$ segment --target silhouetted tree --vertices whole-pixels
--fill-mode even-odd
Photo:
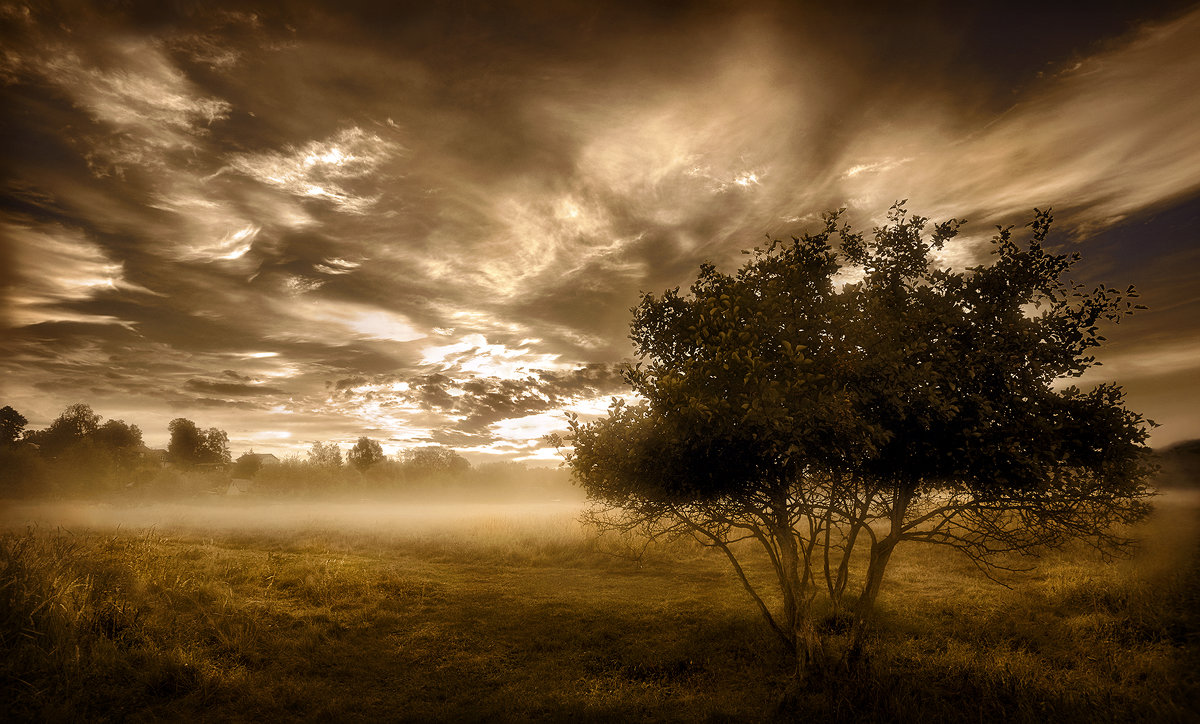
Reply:
[[[142,458],[144,447],[141,430],[135,425],[126,424],[123,420],[110,419],[101,425],[91,436],[94,446],[115,466],[118,479],[112,481],[112,485],[127,484],[132,481],[127,479],[146,462]]]
[[[427,446],[406,450],[403,456],[403,464],[405,472],[409,477],[424,478],[442,476],[446,477],[461,476],[470,470],[470,463],[453,449],[437,446]]]
[[[142,433],[137,425],[129,425],[122,420],[110,419],[96,429],[92,436],[101,446],[111,449],[128,448],[137,448],[143,445]]]
[[[89,494],[119,490],[145,476],[143,468],[153,466],[144,460],[141,432],[136,425],[130,425],[120,420],[110,420],[101,425],[99,416],[86,404],[78,403],[69,406],[46,429],[27,433],[24,440],[36,444],[41,455],[47,460],[46,479],[53,479],[54,492],[78,494]]]
[[[958,233],[955,219],[932,228],[897,205],[869,240],[842,224],[838,214],[827,215],[822,232],[753,250],[747,263],[732,276],[704,264],[689,293],[646,294],[635,309],[630,333],[640,360],[625,377],[644,402],[632,406],[615,399],[607,417],[587,424],[569,415],[573,449],[566,457],[596,507],[592,517],[603,526],[691,536],[724,552],[763,617],[797,659],[798,674],[825,658],[826,642],[815,625],[814,601],[822,594],[836,613],[852,580],[851,557],[861,550],[868,561],[853,602],[854,624],[846,653],[857,652],[892,553],[900,543],[923,542],[953,546],[984,567],[1003,567],[998,554],[1029,553],[1079,537],[1105,549],[1126,546],[1117,526],[1145,515],[1147,421],[1125,408],[1120,388],[1104,384],[1086,393],[1058,382],[1080,375],[1095,362],[1088,351],[1102,342],[1097,325],[1133,312],[1134,289],[1085,291],[1062,280],[1075,258],[1052,254],[1042,247],[1052,218],[1037,211],[1028,244],[1015,243],[1008,228],[996,235],[993,261],[956,272],[932,267],[932,254]],[[773,565],[782,611],[773,611],[741,566],[739,540],[757,541]],[[834,280],[847,265],[860,273],[863,281],[838,286]]]
[[[231,461],[231,455],[227,433],[217,428],[209,428],[204,432],[201,450],[201,462],[219,465],[228,465]]]
[[[341,468],[343,462],[340,447],[335,443],[331,443],[314,442],[308,453],[308,459],[311,464],[321,467],[335,470]]]
[[[10,446],[20,439],[28,420],[11,406],[0,407],[0,446]]]
[[[28,420],[11,406],[0,407],[0,498],[18,497],[44,492],[46,481],[46,466],[34,446],[21,444],[20,440]]]
[[[262,467],[262,461],[260,457],[251,450],[243,454],[235,461],[234,466],[231,471],[231,476],[235,478],[250,479],[254,477]]]
[[[214,427],[204,431],[198,428],[194,422],[185,418],[176,418],[169,423],[170,441],[168,447],[168,456],[171,462],[183,468],[188,468],[203,464],[227,464],[231,461],[227,433]]]
[[[44,457],[53,458],[61,455],[73,446],[79,444],[96,432],[99,426],[100,416],[94,412],[88,404],[76,403],[67,407],[45,430],[37,431],[29,435],[28,440],[38,445]]]
[[[167,450],[169,461],[181,467],[192,467],[201,462],[204,439],[203,435],[193,421],[185,418],[176,418],[169,423],[168,427],[170,438]]]
[[[366,437],[360,437],[356,443],[347,454],[347,461],[362,473],[372,466],[385,460],[381,445],[377,442]]]

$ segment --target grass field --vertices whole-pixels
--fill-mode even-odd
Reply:
[[[382,507],[366,504],[312,507],[239,503],[235,506],[161,506],[126,510],[100,506],[8,506],[0,552],[0,720],[77,720],[578,720],[757,721],[778,718],[777,703],[788,679],[789,664],[722,559],[684,543],[653,547],[639,561],[623,555],[621,541],[599,541],[577,523],[571,505]],[[815,681],[787,717],[847,721],[1198,721],[1199,714],[1200,496],[1176,491],[1159,498],[1157,514],[1140,529],[1146,542],[1135,558],[1108,563],[1084,550],[1057,551],[1007,589],[989,581],[951,551],[921,547],[899,549],[880,600],[881,621],[864,671]]]

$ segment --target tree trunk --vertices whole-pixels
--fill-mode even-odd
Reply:
[[[783,602],[784,624],[794,641],[798,661],[806,657],[806,649],[799,635],[802,612],[802,596],[801,585],[797,570],[799,562],[798,548],[790,527],[777,525],[774,534],[779,544],[781,568],[780,573],[780,583]]]
[[[810,577],[801,578],[799,568],[803,563],[795,533],[788,527],[776,531],[779,540],[783,575],[780,581],[783,595],[785,623],[795,642],[796,676],[803,680],[816,667],[822,663],[824,651],[820,635],[812,619],[811,598],[808,588],[815,583]]]
[[[875,603],[883,580],[887,565],[894,550],[896,541],[889,537],[882,540],[872,547],[869,564],[864,587],[855,607],[856,617],[863,620],[869,620],[872,616]]]
[[[845,545],[845,549],[839,563],[833,590],[831,594],[831,600],[835,612],[840,612],[843,596],[849,580],[849,568],[855,545],[862,526],[856,523],[852,527]]]
[[[889,537],[872,546],[869,565],[863,590],[854,608],[854,617],[850,643],[846,653],[846,661],[855,662],[861,657],[864,641],[873,619],[875,602],[881,587],[885,572],[896,542]]]
[[[872,545],[869,564],[863,591],[855,605],[855,615],[851,643],[846,655],[852,661],[861,657],[863,641],[873,619],[875,605],[889,560],[903,533],[904,520],[915,490],[915,485],[906,485],[897,487],[891,511],[890,530],[887,536]]]

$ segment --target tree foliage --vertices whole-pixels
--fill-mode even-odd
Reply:
[[[30,437],[30,441],[38,445],[44,456],[52,458],[58,457],[80,443],[90,438],[99,428],[100,416],[94,412],[88,404],[76,403],[69,406],[44,430],[34,432]]]
[[[251,449],[237,458],[230,472],[231,478],[252,479],[261,469],[263,465],[261,457]]]
[[[308,453],[308,458],[310,463],[317,466],[333,470],[340,469],[343,463],[340,447],[334,442],[325,443],[317,441],[313,444]]]
[[[385,459],[380,443],[364,436],[360,438],[347,454],[347,462],[362,472],[381,462]]]
[[[101,418],[89,405],[77,403],[68,406],[46,429],[26,432],[19,444],[10,445],[12,455],[0,464],[12,467],[5,476],[6,487],[21,494],[107,492],[123,488],[143,475],[145,464],[141,430],[135,425],[130,425],[121,420],[109,420],[101,424]]]
[[[1115,526],[1145,514],[1146,440],[1150,423],[1124,406],[1121,388],[1104,384],[1085,392],[1068,383],[1096,363],[1090,352],[1103,341],[1099,327],[1133,312],[1135,290],[1085,289],[1065,278],[1078,257],[1051,253],[1044,246],[1052,221],[1049,212],[1036,211],[1029,240],[1018,244],[1009,227],[997,230],[991,261],[961,270],[937,268],[933,256],[959,232],[958,219],[934,225],[896,205],[870,236],[854,232],[838,213],[826,215],[820,232],[751,250],[745,264],[732,275],[705,263],[689,290],[644,295],[634,311],[630,334],[639,359],[625,374],[639,402],[614,401],[607,417],[585,423],[572,416],[569,463],[591,498],[599,503],[596,521],[621,528],[643,527],[654,535],[687,533],[725,553],[771,627],[805,667],[827,654],[814,615],[853,609],[856,632],[847,650],[857,651],[893,550],[903,542],[954,545],[986,570],[1015,566],[1012,557],[1079,537],[1106,549],[1127,545]],[[772,563],[783,610],[773,612],[738,560],[740,539],[756,541]],[[853,584],[855,552],[869,563]]]
[[[212,466],[229,464],[231,460],[227,433],[217,428],[202,430],[192,421],[186,418],[176,418],[169,423],[170,440],[168,446],[168,456],[171,462],[185,469],[205,465]]]
[[[202,447],[202,462],[217,465],[228,465],[231,461],[231,453],[227,433],[217,428],[210,428],[204,432],[204,439]]]
[[[133,449],[141,447],[143,443],[142,432],[138,426],[127,424],[122,420],[110,419],[98,427],[92,435],[97,442],[106,447]]]
[[[7,405],[0,409],[0,446],[10,446],[20,439],[28,420],[13,408]]]
[[[467,472],[470,468],[469,462],[454,450],[449,448],[438,446],[424,446],[406,450],[403,456],[403,466],[406,475],[413,478],[448,477],[459,476]]]
[[[169,460],[177,465],[184,467],[190,467],[199,463],[204,440],[201,432],[194,422],[185,418],[175,418],[168,425],[170,437],[167,450]]]

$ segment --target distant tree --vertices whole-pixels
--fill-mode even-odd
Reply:
[[[91,436],[94,446],[115,465],[116,478],[111,482],[115,485],[128,484],[133,473],[141,467],[148,467],[143,457],[144,446],[141,431],[137,425],[130,425],[121,420],[110,419],[100,426]]]
[[[168,447],[168,456],[171,462],[181,467],[188,468],[203,464],[227,464],[231,461],[227,433],[216,428],[201,431],[192,420],[184,418],[176,418],[169,423],[170,440]]]
[[[858,652],[893,551],[902,543],[934,543],[955,547],[987,571],[1008,565],[1000,554],[1027,554],[1077,538],[1110,550],[1129,545],[1120,528],[1146,514],[1146,440],[1150,423],[1124,407],[1121,388],[1104,384],[1088,392],[1062,384],[1095,364],[1089,351],[1102,342],[1098,324],[1132,314],[1134,289],[1085,291],[1062,279],[1076,258],[1048,253],[1043,246],[1052,218],[1037,211],[1028,244],[1013,242],[1010,229],[999,230],[991,262],[959,271],[934,268],[932,255],[959,231],[955,220],[933,226],[897,205],[869,240],[829,214],[822,232],[753,250],[745,266],[729,276],[706,263],[688,293],[645,294],[634,312],[630,333],[640,360],[625,376],[642,401],[634,406],[615,399],[607,417],[586,423],[571,415],[569,465],[596,506],[595,521],[617,529],[688,535],[723,552],[766,621],[796,658],[798,675],[827,659],[827,638],[816,624],[818,596],[838,616],[856,573],[850,560],[860,555],[868,562],[849,599],[852,625],[846,656]],[[742,539],[757,542],[772,565],[781,610],[776,611],[742,566]],[[862,281],[834,283],[848,266]]]
[[[231,455],[227,433],[217,428],[210,428],[204,432],[201,448],[201,462],[220,465],[228,465],[231,461]]]
[[[39,457],[36,447],[18,444],[28,420],[11,406],[0,407],[0,498],[17,497],[44,492],[46,479],[45,470],[45,462]]]
[[[438,446],[427,446],[408,449],[403,456],[403,464],[406,474],[411,477],[461,476],[470,470],[470,463],[457,452],[449,448]]]
[[[347,461],[362,473],[372,466],[381,462],[385,459],[380,443],[366,437],[360,437],[356,443],[347,454]]]
[[[58,457],[74,446],[89,438],[98,430],[100,418],[88,404],[77,403],[68,406],[50,425],[47,429],[32,433],[27,440],[39,445],[43,455],[50,458]]]
[[[180,467],[189,468],[201,463],[203,456],[202,451],[205,441],[203,434],[193,421],[185,418],[176,418],[169,423],[168,428],[170,435],[167,451],[169,460]]]
[[[318,441],[313,444],[308,453],[308,459],[311,464],[319,467],[331,469],[340,469],[343,462],[340,447],[335,443],[323,443]]]
[[[142,434],[137,425],[128,425],[123,420],[109,419],[93,433],[93,439],[101,446],[109,449],[140,448],[143,444]]]
[[[9,405],[0,409],[0,446],[6,446],[11,445],[21,438],[22,433],[28,422],[26,418]]]
[[[82,403],[77,403],[68,406],[50,426],[49,431],[78,439],[85,437],[96,432],[99,426],[100,416],[94,412],[89,405]]]
[[[251,450],[242,454],[236,461],[231,471],[231,476],[235,478],[249,479],[254,478],[262,467],[262,459]]]

